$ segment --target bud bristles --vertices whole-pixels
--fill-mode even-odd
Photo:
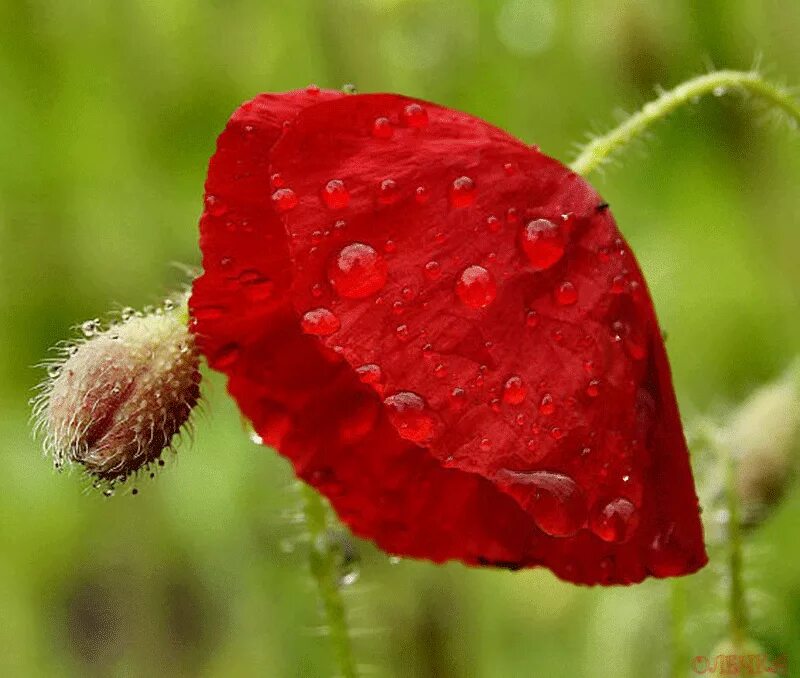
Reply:
[[[45,450],[58,468],[69,462],[80,463],[87,472],[109,488],[160,459],[163,450],[173,447],[173,439],[187,423],[200,397],[199,355],[187,326],[185,303],[177,304],[171,301],[157,311],[146,314],[123,311],[119,320],[103,331],[98,320],[87,321],[80,326],[85,339],[79,343],[61,348],[62,357],[48,364],[48,376],[41,386],[41,393],[33,401],[36,430],[43,433]]]

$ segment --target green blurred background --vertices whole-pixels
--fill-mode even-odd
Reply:
[[[208,379],[206,412],[197,421],[196,438],[155,482],[141,482],[138,495],[103,499],[78,476],[55,475],[29,434],[27,399],[41,374],[32,368],[73,325],[117,306],[153,304],[187,278],[172,262],[199,265],[196,229],[206,165],[218,133],[236,105],[261,91],[355,83],[361,91],[392,90],[426,98],[482,116],[566,162],[588,131],[613,125],[615,109],[634,110],[653,94],[709,67],[748,68],[759,54],[769,74],[800,84],[800,4],[792,0],[653,0],[649,2],[530,0],[214,0],[0,0],[0,579],[0,676],[328,676],[333,671],[293,514],[298,504],[287,462],[250,442],[220,380]],[[664,327],[684,418],[720,411],[778,373],[799,349],[800,139],[735,96],[706,100],[657,128],[648,143],[594,180],[642,262]],[[368,544],[360,543],[362,578],[346,591],[360,659],[381,676],[462,677],[574,676],[626,678],[667,675],[669,584],[657,581],[626,589],[585,589],[563,584],[546,572],[509,573],[405,562],[392,566]],[[800,493],[796,490],[752,540],[747,552],[755,637],[772,653],[785,652],[800,673]],[[688,580],[690,654],[707,654],[724,633],[721,562]]]

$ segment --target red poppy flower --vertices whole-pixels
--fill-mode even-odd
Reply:
[[[544,565],[565,580],[582,583],[625,583],[693,572],[706,562],[697,502],[664,346],[642,274],[604,202],[583,179],[559,163],[473,116],[399,95],[348,95],[311,89],[258,96],[234,112],[211,160],[200,227],[204,274],[195,281],[191,305],[195,333],[212,367],[228,375],[228,389],[263,439],[291,460],[298,475],[326,495],[351,530],[397,555],[514,568]]]

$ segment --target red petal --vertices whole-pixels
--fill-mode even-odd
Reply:
[[[396,554],[516,567],[543,564],[565,579],[586,583],[622,583],[691,572],[706,563],[695,493],[663,343],[641,273],[602,201],[588,184],[565,167],[479,120],[455,111],[393,95],[316,96],[294,93],[276,107],[235,113],[211,162],[207,190],[238,216],[230,230],[209,200],[200,226],[205,272],[196,284],[191,306],[203,348],[213,365],[230,376],[229,389],[261,435],[292,460],[299,475],[323,491],[353,530]],[[277,174],[297,199],[287,210],[273,201],[269,177]],[[243,119],[265,130],[261,139],[242,141]],[[280,130],[276,122],[289,113],[296,115],[288,128]]]

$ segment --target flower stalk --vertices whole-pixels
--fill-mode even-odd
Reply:
[[[795,125],[800,124],[800,103],[788,89],[767,80],[757,71],[721,70],[702,75],[683,82],[671,90],[663,92],[655,99],[649,102],[614,129],[589,141],[570,166],[576,173],[585,176],[606,164],[623,149],[645,133],[650,127],[683,106],[695,102],[699,97],[709,94],[720,96],[732,90],[742,91],[763,101],[771,108],[786,116]]]
[[[336,662],[342,678],[357,678],[358,673],[353,654],[344,605],[336,575],[336,556],[328,538],[328,509],[319,494],[311,486],[303,485],[302,493],[306,523],[310,538],[309,562],[311,573],[317,586],[332,644]]]

